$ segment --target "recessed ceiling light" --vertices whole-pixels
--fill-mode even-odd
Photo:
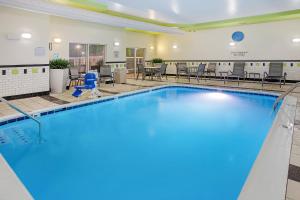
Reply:
[[[295,43],[299,43],[300,42],[300,38],[294,38],[292,41]]]
[[[155,19],[155,11],[151,9],[148,10],[149,14],[149,18],[153,20]]]
[[[31,33],[23,33],[22,32],[21,37],[25,39],[29,39],[33,36],[32,35]]]
[[[229,44],[230,46],[234,46],[237,45],[233,42],[230,42]]]
[[[55,38],[52,40],[56,43],[61,43],[62,42],[61,38]]]

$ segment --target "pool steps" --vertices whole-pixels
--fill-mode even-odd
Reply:
[[[42,141],[42,136],[41,129],[42,131],[41,122],[34,116],[38,114],[33,114],[31,115],[28,113],[22,110],[22,109],[15,105],[9,102],[5,99],[1,97],[0,96],[0,101],[6,104],[13,109],[18,112],[24,115],[30,119],[31,119],[38,124],[39,131],[38,134],[38,142],[41,143]]]

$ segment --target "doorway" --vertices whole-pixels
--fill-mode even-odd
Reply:
[[[144,48],[126,48],[126,64],[128,72],[129,73],[135,76],[136,76],[137,70],[137,64],[144,64],[145,62],[145,53],[146,49]]]

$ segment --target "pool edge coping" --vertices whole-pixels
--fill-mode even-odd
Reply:
[[[17,200],[21,199],[26,200],[33,200],[33,197],[32,197],[30,192],[19,178],[14,171],[7,162],[2,154],[0,152],[0,171],[4,173],[0,173],[0,183],[4,185],[5,186],[1,186],[0,195],[2,200]]]
[[[270,129],[253,164],[246,180],[239,194],[239,200],[251,200],[255,199],[260,200],[270,199],[275,200],[284,200],[286,196],[289,164],[292,145],[292,141],[294,130],[294,124],[296,112],[297,98],[292,96],[288,95],[284,100],[279,110],[278,111]],[[292,125],[289,128],[288,124]],[[282,127],[286,125],[288,127]]]

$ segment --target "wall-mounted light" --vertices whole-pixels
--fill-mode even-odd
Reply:
[[[62,41],[62,39],[60,38],[55,38],[52,40],[56,43],[61,43]]]
[[[25,39],[29,39],[33,36],[32,35],[31,33],[23,33],[22,32],[21,37]]]
[[[173,49],[177,49],[178,47],[175,43],[172,47]]]
[[[300,38],[294,38],[292,41],[295,43],[299,43],[300,42]]]
[[[120,43],[118,42],[114,42],[114,46],[120,46]]]
[[[237,44],[234,42],[230,42],[229,45],[231,46],[235,46]]]

